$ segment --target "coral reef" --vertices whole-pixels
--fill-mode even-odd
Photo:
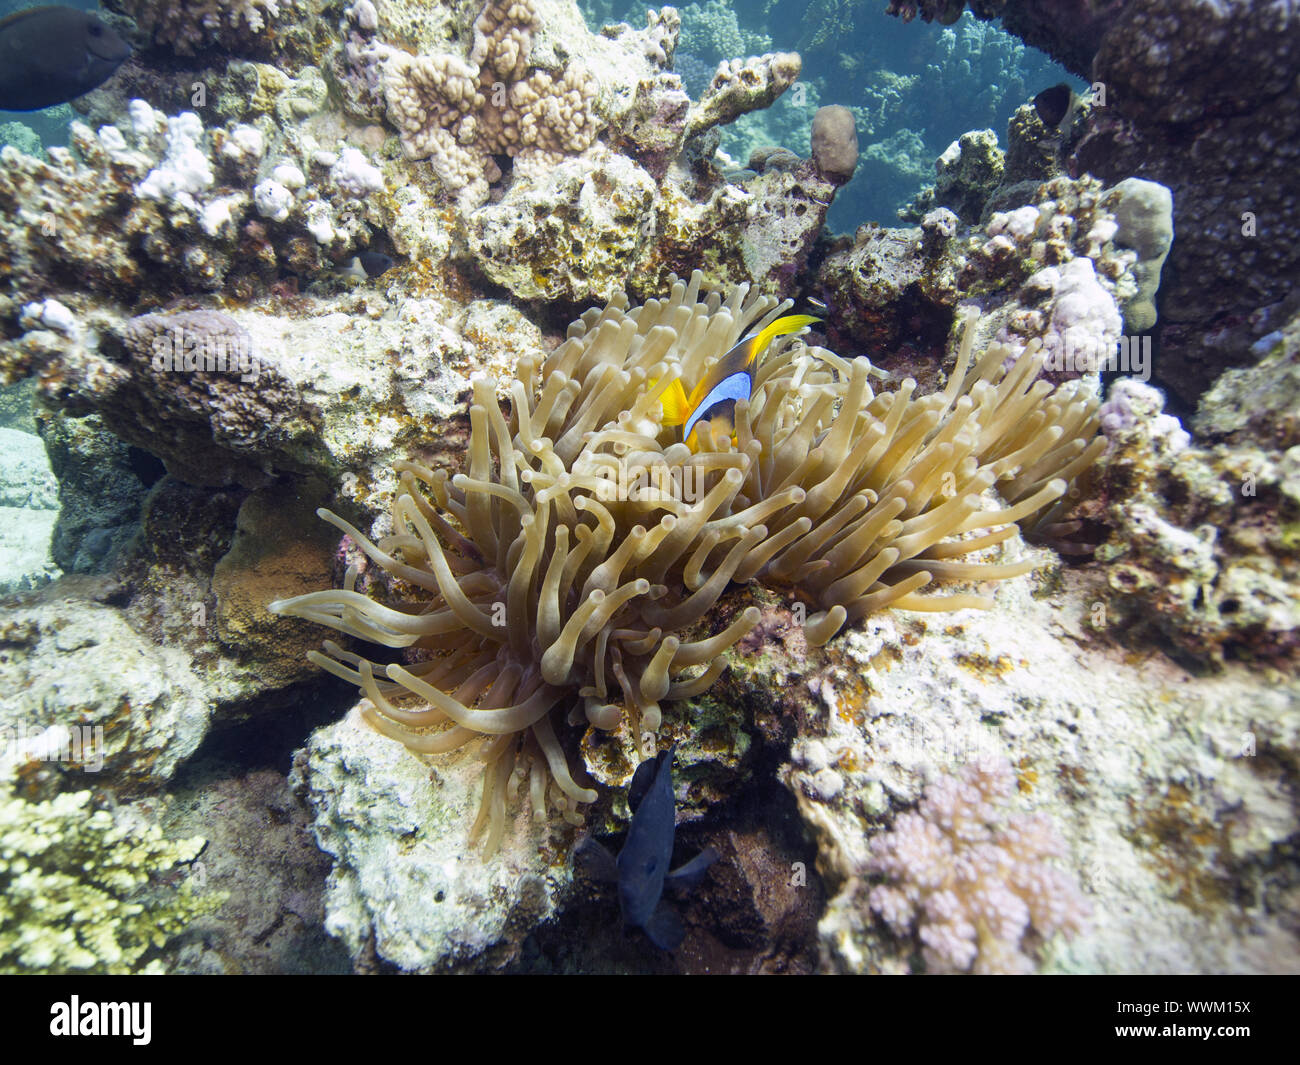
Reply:
[[[1226,657],[1245,657],[1283,667],[1293,666],[1300,643],[1300,568],[1300,491],[1297,486],[1300,439],[1295,415],[1300,397],[1296,363],[1300,348],[1300,318],[1293,318],[1272,342],[1272,350],[1256,367],[1227,372],[1204,397],[1196,418],[1197,440],[1193,443],[1172,417],[1162,414],[1163,399],[1157,391],[1131,381],[1116,384],[1101,414],[1112,448],[1099,472],[1104,508],[1098,515],[1112,530],[1097,555],[1108,562],[1108,626],[1133,636],[1153,631],[1189,662],[1221,668]]]
[[[213,291],[226,287],[247,299],[256,280],[270,283],[285,266],[312,276],[326,268],[322,250],[341,256],[370,240],[363,197],[374,192],[380,175],[362,170],[357,160],[341,171],[336,163],[325,193],[294,192],[271,175],[302,174],[312,163],[268,151],[267,137],[255,127],[241,124],[208,131],[192,111],[168,117],[140,99],[130,103],[130,121],[101,127],[98,132],[74,122],[69,134],[78,154],[53,147],[46,162],[7,148],[0,151],[0,202],[5,209],[4,286],[15,303],[57,292],[83,293],[89,288],[129,302],[142,292]],[[261,215],[279,227],[271,230],[255,215]],[[64,297],[75,308],[79,295]]]
[[[900,212],[901,218],[916,217],[935,206],[949,208],[965,223],[974,224],[980,220],[984,205],[992,193],[1003,181],[1005,165],[1004,154],[998,146],[997,135],[991,130],[967,132],[952,143],[935,162],[936,180],[932,187],[923,191],[910,211]]]
[[[198,0],[108,0],[136,53],[87,97],[0,129],[0,373],[19,384],[0,389],[0,685],[2,880],[0,967],[45,970],[356,971],[1261,971],[1295,967],[1300,508],[1293,202],[1295,12],[1236,0],[911,2],[894,9],[947,24],[926,28],[846,0],[758,0],[628,12],[614,0]],[[609,897],[572,879],[573,823],[617,833],[636,764],[671,742],[679,755],[675,801],[687,847],[724,856],[686,911],[686,949],[659,956],[622,937]],[[700,384],[735,343],[797,301],[821,299],[824,334],[776,342],[755,366],[746,397],[685,445],[659,396]],[[997,17],[1095,83],[1049,128],[1025,100],[1063,75],[988,20]],[[180,880],[231,892],[218,920],[157,945],[212,901]],[[1189,400],[1213,380],[1194,419],[1164,413],[1151,371]],[[1079,912],[1076,877],[1095,911],[1090,930],[1067,939]],[[928,181],[904,228],[876,227]]]
[[[1118,247],[1117,228],[1102,184],[1091,178],[1058,178],[1035,187],[1025,206],[1009,212],[994,212],[985,226],[963,231],[955,214],[942,207],[925,214],[919,231],[862,226],[851,242],[844,238],[831,247],[819,270],[820,296],[830,309],[831,340],[869,353],[897,351],[902,341],[933,351],[962,299],[976,298],[985,312],[980,322],[981,340],[995,338],[1016,348],[1034,339],[1046,348],[1048,368],[1058,380],[1095,368],[1114,352],[1122,330],[1118,306],[1137,292],[1132,270],[1138,253]]]
[[[507,201],[477,209],[469,222],[469,247],[484,274],[522,298],[579,301],[608,298],[621,279],[630,276],[645,258],[654,236],[656,189],[651,177],[627,157],[601,149],[581,159],[566,160],[538,179],[523,179],[514,186]]]
[[[166,3],[159,0],[109,0],[109,8],[129,15],[155,43],[167,46],[180,55],[188,56],[215,44],[232,51],[267,48],[273,40],[278,21],[288,21],[292,16],[296,0],[188,0],[183,4]]]
[[[785,294],[796,272],[764,257],[770,215],[798,216],[792,258],[806,258],[832,197],[823,180],[762,188],[737,228],[732,206],[747,195],[711,164],[715,128],[778,98],[798,77],[799,56],[780,52],[722,65],[694,103],[669,68],[680,25],[671,7],[650,15],[645,28],[594,36],[578,26],[575,7],[564,0],[537,0],[542,5],[489,3],[474,12],[443,10],[426,23],[407,24],[396,8],[360,21],[363,8],[349,9],[347,41],[318,67],[296,63],[286,69],[235,59],[213,79],[213,107],[167,116],[141,98],[128,105],[129,121],[102,101],[91,111],[97,126],[72,125],[74,154],[57,148],[47,160],[13,154],[0,171],[0,205],[5,208],[3,279],[14,305],[54,296],[79,312],[87,285],[141,311],[166,295],[220,292],[242,304],[270,286],[331,282],[353,254],[376,243],[449,274],[461,269],[482,273],[526,299],[603,300],[640,273],[648,291],[661,288],[671,270],[694,267],[671,247],[655,256],[655,234],[711,235],[729,269],[754,264],[750,280]],[[0,359],[10,376],[31,371],[42,359],[6,344]],[[326,76],[348,98],[349,121],[333,112]],[[172,97],[189,86],[135,82],[143,90]],[[447,51],[446,40],[466,40],[463,54]],[[459,210],[437,209],[449,192]],[[810,118],[794,109],[805,137]]]
[[[886,829],[921,800],[928,783],[986,758],[1009,759],[1016,770],[1017,805],[1050,818],[1068,846],[1057,867],[1080,884],[1093,912],[1089,933],[1040,944],[1035,959],[1041,971],[1081,973],[1284,972],[1300,961],[1288,899],[1295,873],[1284,858],[1296,828],[1290,796],[1295,775],[1288,755],[1299,738],[1300,692],[1291,678],[1260,685],[1258,667],[1229,662],[1214,678],[1188,671],[1145,644],[1138,652],[1092,626],[1109,594],[1103,567],[1063,567],[1044,549],[1045,569],[1004,587],[993,609],[929,619],[891,612],[872,617],[814,658],[777,643],[737,661],[723,682],[759,704],[755,718],[795,719],[797,731],[782,775],[818,845],[818,863],[830,900],[819,933],[823,970],[866,973],[908,972],[920,959],[913,936],[900,942],[869,906],[880,876],[868,873],[873,848],[863,822]]]
[[[578,154],[591,144],[602,125],[591,103],[600,87],[586,68],[573,63],[557,74],[540,69],[528,77],[533,37],[539,18],[531,0],[488,0],[474,24],[472,45],[466,58],[445,54],[411,56],[398,50],[383,64],[383,89],[390,119],[401,132],[403,145],[410,158],[430,160],[444,185],[471,207],[487,200],[488,186],[501,178],[493,156],[509,156],[520,170],[540,173],[567,155]]]
[[[748,26],[740,26],[736,9],[720,0],[705,0],[704,3],[683,4],[680,9],[687,45],[692,53],[714,61],[731,58],[762,54],[771,51],[773,46],[771,37]]]
[[[1031,931],[1039,937],[1076,935],[1085,928],[1090,909],[1069,877],[1045,860],[1063,856],[1065,842],[1044,815],[1007,815],[1002,808],[1015,788],[1015,775],[1007,761],[989,760],[968,765],[960,777],[944,776],[928,786],[916,812],[899,815],[889,833],[872,838],[866,874],[883,876],[887,882],[872,889],[867,902],[900,937],[916,930],[927,972],[1028,973],[1036,968],[1022,941]]]
[[[1268,316],[1300,277],[1300,207],[1286,193],[1300,143],[1300,104],[1288,90],[1300,53],[1300,16],[1291,5],[1252,4],[1247,0],[1201,3],[1196,0],[1090,0],[1086,4],[1007,2],[971,4],[980,19],[999,17],[1007,30],[1062,60],[1069,69],[1105,87],[1105,105],[1092,107],[1084,136],[1070,157],[1071,172],[1117,182],[1137,174],[1172,191],[1177,239],[1170,251],[1170,276],[1161,297],[1165,356],[1157,368],[1157,380],[1190,407],[1224,368],[1253,362],[1252,343],[1282,324]]]

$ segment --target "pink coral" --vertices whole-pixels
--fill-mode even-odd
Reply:
[[[999,809],[1015,787],[1015,775],[1006,760],[991,760],[968,765],[960,776],[945,776],[929,786],[916,812],[900,815],[891,831],[872,840],[868,871],[888,878],[890,882],[872,889],[868,904],[900,937],[917,930],[926,967],[933,972],[1026,973],[1035,967],[1022,942],[1031,929],[1042,939],[1059,932],[1069,937],[1082,930],[1091,910],[1071,878],[1046,860],[1063,856],[1064,844],[1050,819],[1044,814],[1002,816]]]

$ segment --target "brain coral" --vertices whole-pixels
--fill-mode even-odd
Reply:
[[[970,366],[970,329],[945,392],[916,398],[914,381],[877,396],[869,385],[870,364],[799,344],[775,345],[757,372],[751,400],[737,403],[735,436],[716,433],[694,453],[665,422],[660,397],[678,377],[689,390],[736,341],[774,320],[786,307],[744,285],[702,296],[698,270],[689,283],[676,281],[669,296],[632,308],[623,294],[571,324],[568,339],[542,363],[521,359],[505,412],[485,378],[474,383],[467,471],[452,478],[414,463],[399,464],[401,487],[391,509],[394,533],[375,542],[328,510],[320,514],[349,535],[390,578],[389,603],[361,594],[351,568],[341,589],[310,593],[269,607],[390,648],[409,648],[404,663],[381,667],[330,642],[314,661],[363,690],[368,721],[422,755],[447,752],[477,740],[488,768],[476,834],[487,826],[490,849],[503,831],[507,791],[516,769],[529,774],[534,815],[543,817],[549,795],[569,818],[596,794],[573,781],[555,729],[552,710],[597,729],[655,733],[662,720],[661,704],[705,692],[726,667],[721,655],[760,621],[753,605],[728,618],[714,607],[730,585],[758,579],[812,605],[805,629],[810,643],[823,644],[846,624],[889,605],[920,611],[987,605],[978,595],[920,596],[933,581],[998,579],[1028,572],[1029,562],[976,562],[962,557],[1014,537],[1017,522],[1039,514],[1066,490],[1068,479],[1098,454],[1096,401],[1078,381],[1056,388],[1035,378],[1042,359],[1033,342],[1014,365],[999,345]],[[996,482],[1009,507],[989,506],[985,496]]]

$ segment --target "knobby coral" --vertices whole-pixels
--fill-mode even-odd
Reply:
[[[408,461],[397,466],[402,484],[392,506],[393,534],[373,542],[341,517],[320,511],[415,600],[395,589],[386,604],[359,592],[351,569],[341,590],[316,591],[269,607],[390,648],[409,648],[405,662],[384,668],[329,642],[314,661],[363,690],[368,721],[420,754],[441,754],[477,740],[488,768],[476,834],[487,826],[489,849],[500,839],[512,773],[528,770],[534,815],[544,817],[548,789],[569,818],[596,794],[572,780],[552,719],[553,709],[597,729],[657,732],[664,702],[702,694],[726,668],[721,655],[758,624],[760,611],[749,606],[711,636],[688,630],[724,620],[713,609],[728,586],[757,579],[812,604],[805,629],[809,642],[822,645],[846,624],[889,605],[925,611],[989,605],[980,595],[920,596],[932,581],[1001,579],[1029,571],[1030,562],[974,562],[961,557],[1011,539],[1018,521],[1039,515],[1065,492],[1069,478],[1098,454],[1096,401],[1078,381],[1056,388],[1035,379],[1042,355],[1031,346],[1012,365],[1008,349],[996,345],[972,367],[969,328],[945,392],[919,397],[909,379],[896,392],[874,393],[869,362],[786,341],[775,345],[756,372],[752,397],[736,404],[734,436],[710,423],[697,453],[680,441],[680,429],[664,424],[661,396],[680,377],[688,392],[740,338],[764,327],[789,306],[740,286],[702,296],[699,271],[688,282],[676,281],[669,296],[633,308],[622,294],[571,324],[567,340],[543,362],[521,359],[505,412],[486,378],[474,382],[467,472],[451,477]],[[999,481],[1006,508],[986,505],[986,494]]]
[[[890,882],[872,889],[868,903],[898,935],[907,935],[916,925],[926,966],[931,972],[973,971],[987,973],[1033,972],[1034,964],[1022,948],[1022,939],[1032,930],[1044,938],[1059,932],[1069,937],[1083,929],[1091,910],[1068,875],[1046,861],[1064,855],[1064,844],[1050,820],[1044,814],[1004,816],[999,809],[1015,788],[1015,774],[1004,759],[967,765],[960,776],[945,776],[928,786],[917,812],[900,815],[891,831],[872,840],[869,871],[886,876]]]
[[[384,65],[383,84],[389,117],[399,128],[405,150],[413,158],[429,158],[443,183],[475,205],[487,198],[488,185],[502,176],[494,156],[518,157],[515,165],[540,171],[590,146],[601,126],[591,106],[599,86],[589,71],[575,63],[558,73],[539,69],[528,75],[533,36],[540,19],[530,0],[488,0],[474,25],[473,44],[467,59],[444,53],[414,56],[395,50]]]

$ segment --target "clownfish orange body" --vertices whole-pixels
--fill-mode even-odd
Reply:
[[[664,425],[682,425],[683,441],[695,452],[701,446],[699,426],[706,425],[713,431],[722,430],[727,437],[734,434],[734,407],[738,400],[748,400],[752,393],[755,372],[761,356],[773,339],[798,331],[822,319],[806,315],[791,315],[776,319],[761,331],[745,337],[709,368],[705,375],[688,396],[680,379],[674,380],[666,390],[662,400]]]

